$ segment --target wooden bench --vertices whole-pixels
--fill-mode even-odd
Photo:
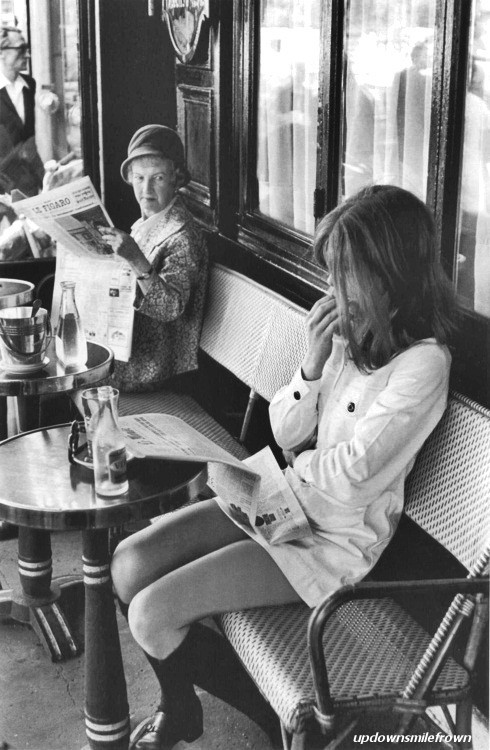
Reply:
[[[489,580],[481,576],[488,564],[490,533],[490,411],[453,392],[443,418],[422,449],[406,484],[405,518],[452,555],[469,573],[469,579],[398,581],[365,581],[338,591],[312,612],[305,604],[255,609],[222,615],[216,620],[255,684],[280,718],[284,748],[307,748],[307,733],[320,727],[327,739],[350,732],[361,715],[395,709],[400,715],[402,731],[408,731],[411,718],[423,715],[427,707],[440,706],[452,732],[471,734],[471,677],[489,603],[484,596]],[[221,266],[213,266],[201,344],[202,351],[229,370],[250,388],[250,406],[259,395],[269,401],[277,390],[291,379],[306,350],[304,310],[247,278]],[[121,402],[121,414],[160,411],[178,415],[238,457],[246,457],[247,451],[190,396],[173,393],[139,394]],[[404,603],[417,591],[426,597],[424,607],[429,610],[437,593],[457,594],[434,639],[409,613]],[[458,664],[448,652],[464,620],[472,621],[463,662]],[[455,723],[446,708],[456,704]],[[250,417],[249,408],[244,419],[243,439]],[[468,741],[458,746],[472,747]],[[410,571],[411,559],[404,566]]]

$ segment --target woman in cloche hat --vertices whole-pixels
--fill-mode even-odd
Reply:
[[[182,141],[175,131],[162,125],[150,124],[139,129],[132,137],[128,147],[128,154],[121,166],[121,175],[125,182],[131,185],[141,210],[141,217],[133,226],[130,235],[117,228],[100,228],[101,233],[117,255],[125,259],[134,271],[138,283],[131,359],[126,363],[117,361],[110,383],[124,392],[158,390],[170,377],[197,369],[197,357],[205,294],[208,262],[206,245],[201,233],[178,191],[189,182],[190,176],[186,166]]]

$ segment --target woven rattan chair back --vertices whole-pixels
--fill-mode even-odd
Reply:
[[[301,362],[307,348],[306,328],[304,322],[306,311],[265,287],[238,273],[216,263],[211,270],[208,300],[200,343],[201,349],[213,359],[230,371],[250,388],[250,397],[243,419],[239,441],[243,443],[247,433],[254,405],[259,396],[269,401],[280,388],[288,383]]]
[[[207,305],[200,344],[203,351],[229,370],[259,395],[269,400],[280,387],[288,383],[306,351],[306,333],[304,325],[305,310],[248,278],[216,263],[211,271]]]
[[[217,362],[229,370],[248,386],[253,387],[254,376],[264,344],[271,312],[272,298],[264,294],[260,285],[248,280],[240,274],[216,264],[211,270],[203,328],[200,343],[201,349]]]
[[[406,514],[448,550],[469,570],[490,539],[490,411],[467,398],[452,392],[445,415],[425,444],[407,481],[405,507]]]

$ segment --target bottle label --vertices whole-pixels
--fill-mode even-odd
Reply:
[[[126,447],[112,450],[107,452],[107,461],[109,476],[109,478],[112,483],[119,484],[126,481],[127,477],[126,458]]]

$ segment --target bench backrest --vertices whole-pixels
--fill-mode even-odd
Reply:
[[[421,527],[455,556],[469,570],[484,549],[490,542],[490,411],[465,397],[452,392],[443,418],[425,443],[407,480],[405,491],[405,513]]]
[[[202,350],[229,370],[254,391],[269,401],[280,387],[287,384],[300,364],[307,348],[307,341],[304,320],[307,311],[239,273],[215,263],[211,269],[207,303],[200,344]]]

